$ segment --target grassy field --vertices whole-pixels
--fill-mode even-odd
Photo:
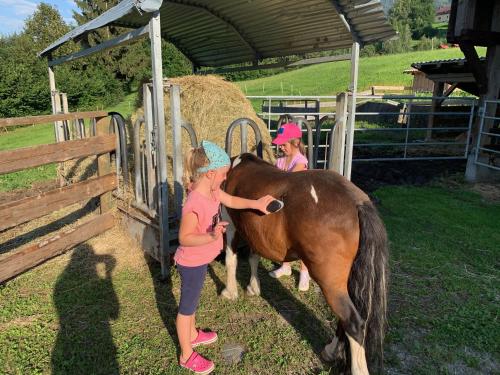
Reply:
[[[389,327],[385,350],[386,374],[499,374],[498,280],[500,276],[498,258],[500,204],[486,200],[463,185],[441,185],[425,187],[385,187],[374,193],[380,201],[379,208],[388,229],[391,248],[391,267]],[[141,253],[120,230],[115,229],[5,284],[0,286],[0,372],[6,374],[188,374],[178,368],[174,322],[179,295],[179,278],[175,269],[170,283],[158,282],[159,268],[157,264],[146,262]],[[334,330],[334,319],[316,286],[306,293],[297,292],[297,272],[292,278],[276,280],[266,275],[273,266],[269,261],[261,261],[262,297],[242,297],[235,303],[218,298],[225,278],[223,265],[217,261],[212,264],[202,296],[198,316],[200,326],[217,330],[220,337],[219,343],[199,350],[217,363],[217,374],[333,374],[329,365],[321,362],[317,355]],[[227,344],[239,344],[245,348],[243,359],[238,365],[226,363],[222,352]],[[240,263],[239,281],[244,288],[249,273],[246,260]]]
[[[316,65],[276,75],[255,80],[245,81],[239,83],[242,90],[246,95],[335,95],[340,92],[347,90],[350,80],[350,60]],[[374,85],[410,85],[412,81],[412,76],[402,72],[411,67],[411,63],[418,62],[444,59],[463,58],[462,52],[457,48],[448,49],[427,51],[420,51],[408,53],[361,58],[359,65],[359,77],[358,90],[365,90]],[[482,48],[479,53],[485,54]]]
[[[0,133],[0,151],[43,144],[54,143],[54,132],[52,124],[45,124],[20,128],[4,133]],[[56,166],[51,164],[0,176],[0,191],[8,191],[16,189],[31,187],[35,183],[50,180],[56,178]]]

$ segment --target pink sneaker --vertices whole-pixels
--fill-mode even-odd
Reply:
[[[194,348],[200,345],[207,345],[216,342],[218,338],[218,336],[216,332],[205,332],[200,329],[198,329],[198,335],[195,340],[191,342],[192,347]]]
[[[197,374],[201,375],[205,375],[210,373],[214,370],[215,366],[213,362],[205,358],[196,352],[194,350],[193,352],[187,361],[185,362],[180,361],[180,366],[192,371]]]

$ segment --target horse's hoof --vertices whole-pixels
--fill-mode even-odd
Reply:
[[[226,288],[222,291],[221,296],[224,298],[231,300],[235,300],[238,298],[238,294],[236,290],[235,292],[230,291]]]
[[[322,350],[320,355],[323,361],[328,362],[333,362],[337,360],[337,354],[338,338],[334,336],[333,341],[326,345],[325,346],[323,350]]]
[[[248,286],[247,284],[247,294],[250,296],[260,296],[260,288],[256,288],[249,284]]]
[[[260,296],[260,290],[259,288],[255,288],[250,285],[248,285],[247,288],[247,295],[252,296]]]

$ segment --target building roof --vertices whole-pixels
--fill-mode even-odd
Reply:
[[[479,89],[473,74],[471,66],[466,59],[450,59],[448,60],[439,60],[423,62],[418,62],[411,64],[412,67],[425,73],[426,77],[436,82],[445,82],[452,85],[457,83],[457,87],[474,95],[479,96]],[[486,58],[481,56],[480,60],[481,64],[486,64]]]
[[[436,9],[436,15],[440,15],[449,14],[451,9],[451,6],[443,6]]]
[[[286,56],[351,47],[354,40],[363,45],[394,38],[396,34],[385,17],[380,0],[175,0],[123,0],[116,6],[84,25],[79,26],[56,41],[40,53],[41,57],[47,55],[70,40],[77,40],[90,31],[109,25],[115,25],[137,29],[147,24],[153,11],[160,9],[162,37],[171,42],[192,61],[195,66],[217,67],[248,62],[255,62],[265,58]]]

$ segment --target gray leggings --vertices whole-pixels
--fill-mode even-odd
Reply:
[[[202,266],[190,267],[184,266],[177,264],[177,268],[181,278],[181,294],[178,312],[183,315],[190,315],[194,314],[197,308],[207,271],[208,264],[200,265]]]

